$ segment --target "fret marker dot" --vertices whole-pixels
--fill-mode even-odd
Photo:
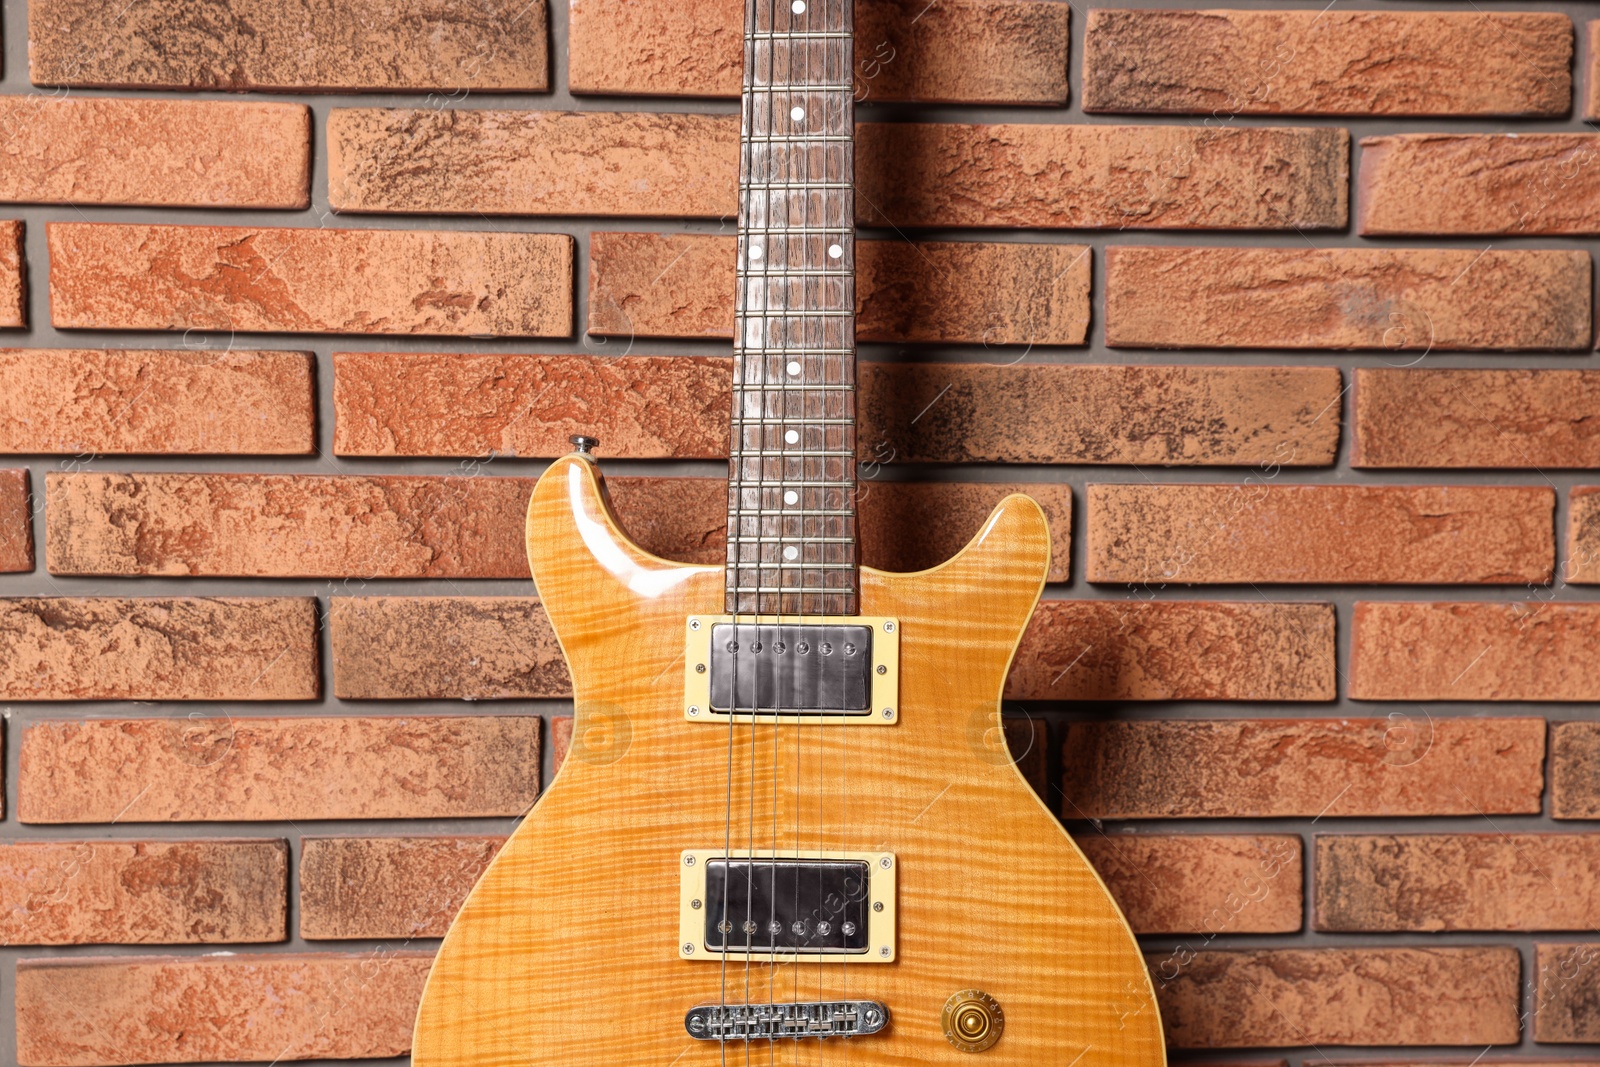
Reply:
[[[796,361],[792,361],[787,364],[786,371],[791,376],[798,376],[801,372],[801,364]]]
[[[799,498],[797,492],[790,490],[792,491],[786,491],[783,498],[786,505],[793,505],[797,503]]]
[[[783,549],[784,558],[791,561],[797,558],[799,554],[799,549],[793,546],[788,546]]]
[[[754,245],[749,248],[748,257],[753,260],[757,260],[761,258],[763,253],[761,247],[757,245]]]
[[[804,118],[805,114],[805,108],[797,106],[790,111],[791,119],[798,122]]]
[[[829,246],[828,251],[829,258],[836,259],[841,259],[843,252],[842,246],[836,243]]]
[[[791,429],[786,432],[784,436],[786,443],[793,444],[798,443],[800,435],[797,431]]]
[[[791,7],[792,11],[796,14],[803,14],[806,10],[806,5],[805,0],[793,0]]]

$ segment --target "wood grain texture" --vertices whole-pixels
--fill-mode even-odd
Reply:
[[[971,1063],[942,1037],[938,1012],[952,992],[978,986],[998,998],[1006,1014],[1006,1033],[985,1058],[991,1065],[1076,1062],[1082,1067],[1162,1067],[1164,1057],[1158,1009],[1132,935],[1100,880],[1012,765],[999,725],[998,695],[1049,565],[1043,513],[1026,497],[1007,498],[962,553],[939,568],[907,575],[862,570],[862,611],[899,617],[902,630],[901,716],[894,728],[791,724],[729,727],[685,722],[681,712],[684,618],[721,610],[722,568],[675,565],[645,554],[619,533],[592,464],[567,456],[543,477],[529,505],[528,547],[537,582],[575,678],[575,731],[586,739],[480,881],[445,940],[422,1000],[413,1052],[415,1067],[505,1067],[550,1062],[573,1064],[665,1063],[703,1067],[722,1062],[718,1044],[690,1041],[681,1021],[687,1007],[724,998],[720,965],[677,958],[679,850],[735,843],[747,848],[892,850],[899,865],[897,962],[870,966],[727,965],[728,1001],[837,997],[881,999],[894,1017],[885,1035],[851,1043],[852,1062],[879,1065]],[[623,1006],[628,1024],[593,1025],[596,1003]],[[795,1063],[816,1064],[824,1053],[815,1042],[791,1045]]]

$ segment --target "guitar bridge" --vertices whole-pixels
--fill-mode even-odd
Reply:
[[[763,1004],[707,1004],[690,1009],[685,1018],[685,1028],[691,1037],[701,1040],[768,1040],[784,1038],[858,1037],[878,1033],[888,1024],[888,1009],[878,1001],[825,1001]]]

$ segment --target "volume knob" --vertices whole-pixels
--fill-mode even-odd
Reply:
[[[942,1029],[947,1040],[960,1051],[971,1053],[981,1052],[991,1047],[999,1040],[1004,1028],[1004,1015],[999,1003],[985,992],[975,989],[966,989],[953,994],[945,1003],[941,1016]]]

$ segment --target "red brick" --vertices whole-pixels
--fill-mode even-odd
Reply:
[[[1600,583],[1600,487],[1583,486],[1573,488],[1570,493],[1570,509],[1562,577],[1569,583],[1586,584]]]
[[[1106,343],[1123,347],[1163,347],[1434,350],[1580,350],[1589,347],[1591,267],[1587,252],[1558,250],[1219,248],[1123,246],[1106,251]]]
[[[51,500],[46,537],[47,562],[53,574],[396,578],[527,578],[524,525],[532,477],[486,477],[475,472],[458,476],[321,476],[315,475],[48,473],[47,486]],[[920,485],[879,483],[863,496],[863,558],[899,571],[932,566],[958,551],[1008,490],[1034,492],[1057,522],[1058,580],[1064,579],[1070,554],[1070,488],[1056,484],[938,483]],[[626,526],[647,547],[665,557],[708,563],[723,559],[727,496],[721,479],[619,478],[607,480]],[[929,520],[945,523],[938,536],[929,536]]]
[[[1085,700],[1333,700],[1336,695],[1335,616],[1330,604],[1242,602],[1156,601],[1143,596],[1124,600],[1047,600],[1040,603],[1012,667],[1006,692],[1009,699]]]
[[[925,0],[865,0],[855,6],[857,96],[867,100],[1005,104],[1064,104],[1067,98],[1069,5],[1025,0],[955,0],[929,6]],[[690,5],[661,1],[586,0],[570,8],[570,83],[573,93],[737,98],[743,81],[742,5],[735,0],[704,0]]]
[[[337,211],[436,214],[578,215],[713,218],[736,212],[739,129],[737,117],[675,113],[462,109],[333,109],[328,117],[329,199]]]
[[[1600,722],[1562,722],[1550,724],[1550,774],[1551,816],[1556,819],[1600,819]]]
[[[19,220],[0,220],[0,328],[22,328],[27,326],[27,292],[25,255],[23,245],[24,223]]]
[[[1141,229],[1341,229],[1347,222],[1349,135],[1342,129],[1245,127],[1062,125],[1046,124],[984,125],[907,123],[858,126],[857,215],[865,225]]]
[[[1545,721],[1537,718],[1507,719],[1436,718],[1419,709],[1388,718],[1183,720],[1082,722],[1069,724],[1064,750],[1065,815],[1070,818],[1257,818],[1538,814],[1541,808]]]
[[[49,223],[50,303],[53,323],[57,328],[546,337],[568,336],[572,327],[572,238],[565,235],[507,232],[353,230],[97,223]]]
[[[433,954],[381,948],[361,954],[107,957],[20,960],[17,967],[17,1057],[23,1067],[94,1067],[163,1062],[250,1061],[397,1057],[409,1050],[413,1020]]]
[[[1366,468],[1600,468],[1600,432],[1590,426],[1593,411],[1600,402],[1600,371],[1555,369],[1411,369],[1357,368],[1354,372],[1354,434],[1351,465]]]
[[[23,469],[0,469],[0,573],[31,572],[34,568],[34,553],[32,531],[32,509],[30,501],[29,470]]]
[[[1534,1038],[1539,1043],[1594,1043],[1600,1040],[1600,943],[1549,943],[1535,945],[1536,984],[1533,992]]]
[[[471,889],[505,839],[501,836],[457,836],[449,837],[304,837],[299,876],[300,935],[306,939],[405,939],[442,937]]]
[[[1592,875],[1600,866],[1600,838],[1584,834],[1476,833],[1450,834],[1319,835],[1316,840],[1316,930],[1346,932],[1592,930],[1600,925],[1600,885]]]
[[[1328,367],[1091,366],[1079,364],[864,363],[860,369],[860,456],[878,464],[983,462],[1214,465],[1260,464],[1264,469],[1332,464],[1338,445],[1341,374]],[[602,457],[716,459],[726,457],[731,365],[727,359],[690,357],[466,356],[373,353],[335,355],[335,451],[347,455],[556,455],[566,453],[573,431],[600,437]]]
[[[522,815],[537,796],[539,780],[539,720],[536,715],[466,716],[243,718],[219,711],[182,718],[33,722],[23,730],[19,787],[19,820],[30,823],[237,821],[339,819],[463,818]]]
[[[71,454],[312,454],[315,450],[313,353],[277,351],[13,349],[0,351],[0,376],[8,385],[0,395],[0,452]]]
[[[1564,117],[1571,106],[1573,26],[1568,16],[1554,13],[1349,11],[1103,10],[1089,11],[1084,56],[1084,110],[1092,112],[1207,114],[1223,122],[1238,114],[1355,115],[1498,115]]]
[[[7,945],[234,943],[283,941],[286,935],[288,846],[282,839],[185,840],[181,841],[31,841],[0,844],[0,935]]]
[[[88,700],[315,700],[320,694],[314,597],[205,598],[171,597],[0,597],[0,699],[23,701]]]
[[[1278,583],[1545,584],[1552,578],[1554,491],[1546,487],[1258,485],[1089,485],[1087,579],[1096,582],[1163,583]]]
[[[1359,700],[1548,701],[1600,701],[1600,677],[1592,668],[1600,641],[1600,603],[1554,603],[1537,599],[1525,602],[1358,602],[1354,608],[1351,637],[1349,696]]]
[[[1111,892],[1137,934],[1204,934],[1210,937],[1247,933],[1294,933],[1301,929],[1303,900],[1301,842],[1299,835],[1189,835],[1126,833],[1109,834],[1085,831],[1074,838]]]
[[[1589,64],[1586,76],[1583,114],[1586,119],[1600,119],[1600,20],[1590,20],[1585,24]]]
[[[533,479],[478,476],[195,474],[48,473],[47,566],[55,574],[400,578],[528,578],[524,525]]]
[[[1049,799],[1048,769],[1049,765],[1049,723],[1031,716],[1017,717],[1007,715],[1002,720],[1002,728],[1007,744],[1008,752],[1024,778],[1039,796],[1048,803]]]
[[[1089,248],[1080,245],[869,240],[857,242],[857,338],[862,341],[1082,345],[1088,329],[1091,262]],[[700,234],[601,232],[591,236],[588,333],[624,337],[732,338],[736,283],[734,238]]]
[[[335,353],[333,357],[334,453],[345,456],[561,456],[572,449],[568,438],[579,433],[599,438],[602,458],[722,458],[728,454],[731,360],[720,357],[370,353]]]
[[[1361,948],[1278,949],[1197,952],[1182,945],[1173,951],[1147,954],[1170,1046],[1181,1048],[1285,1047],[1314,1045],[1509,1045],[1519,1041],[1520,958],[1515,947]]]
[[[558,772],[563,763],[572,743],[574,719],[570,715],[550,718],[550,743],[552,748],[553,770]]]
[[[1600,232],[1600,134],[1519,132],[1507,134],[1475,133],[1402,134],[1363,139],[1358,188],[1357,232],[1367,236],[1400,235],[1595,234]]]
[[[127,4],[111,8],[94,0],[36,0],[28,6],[29,60],[33,84],[155,89],[299,91],[467,89],[475,92],[547,90],[548,18],[545,0],[526,0],[495,6],[396,0],[378,4],[356,0],[320,0],[316,3],[288,5],[257,0],[228,0],[221,4]]]
[[[300,104],[193,100],[116,99],[45,94],[0,96],[0,128],[6,131],[4,152],[0,154],[0,202],[24,203],[275,209],[300,209],[310,205],[311,154],[311,113]]]

